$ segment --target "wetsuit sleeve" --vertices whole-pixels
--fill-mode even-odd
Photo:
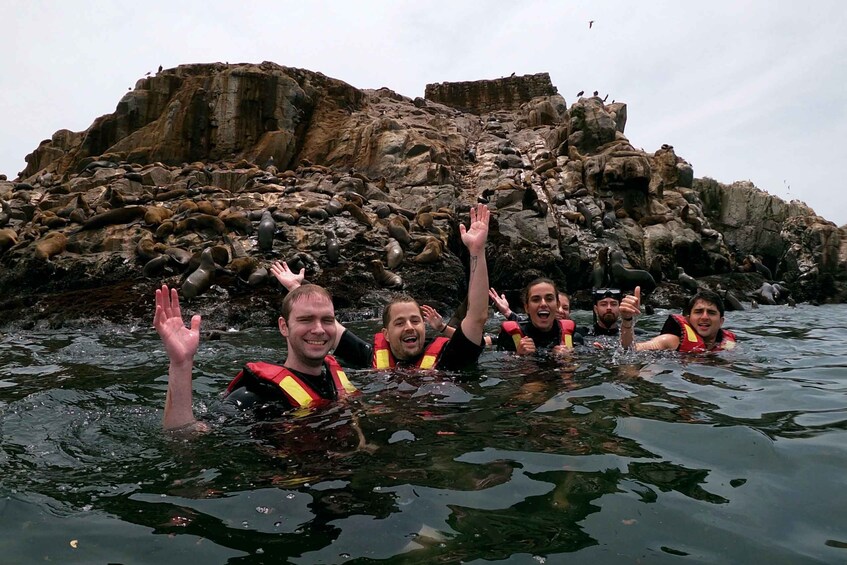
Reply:
[[[460,370],[476,363],[484,347],[480,344],[474,344],[464,336],[460,325],[456,330],[448,343],[447,343],[437,366],[439,369],[450,370]]]
[[[373,349],[372,345],[364,341],[349,330],[345,330],[334,353],[334,355],[342,360],[342,366],[357,369],[368,368],[372,366],[373,358]]]
[[[659,334],[671,334],[676,336],[682,339],[682,329],[679,324],[673,318],[669,316],[665,322]]]
[[[507,319],[510,321],[518,321],[518,315],[513,311],[511,311],[510,314]]]
[[[584,334],[577,332],[579,331],[575,331],[572,335],[572,340],[574,345],[584,345],[585,341],[584,336]]]

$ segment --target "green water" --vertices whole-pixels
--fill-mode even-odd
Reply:
[[[583,349],[565,364],[533,362],[494,352],[484,352],[478,372],[461,376],[350,372],[363,394],[344,403],[270,422],[254,422],[248,414],[229,414],[218,405],[219,393],[245,360],[278,360],[284,356],[281,337],[273,330],[234,331],[202,344],[195,369],[195,408],[213,432],[193,439],[165,435],[160,430],[166,380],[166,359],[153,329],[106,326],[86,330],[22,331],[6,327],[0,346],[0,563],[365,563],[498,562],[523,563],[839,563],[847,561],[847,516],[844,493],[847,458],[847,305],[824,307],[774,307],[727,315],[727,325],[741,337],[740,349],[701,359]],[[665,319],[661,313],[638,323],[655,332]],[[374,322],[351,324],[362,335],[376,328]]]

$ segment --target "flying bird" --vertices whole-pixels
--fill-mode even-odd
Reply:
[[[593,25],[594,21],[595,20],[591,20],[590,22],[589,20],[589,29],[591,29]]]

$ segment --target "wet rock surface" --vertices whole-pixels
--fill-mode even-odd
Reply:
[[[215,327],[274,324],[284,291],[267,271],[273,261],[285,261],[331,291],[342,316],[373,316],[398,289],[447,311],[455,309],[466,289],[466,259],[457,228],[477,201],[487,202],[493,212],[488,254],[492,285],[519,305],[518,291],[533,278],[547,275],[576,296],[578,306],[587,306],[587,289],[600,285],[628,286],[648,272],[656,289],[649,299],[657,306],[678,307],[689,293],[677,281],[679,267],[707,288],[733,292],[746,300],[766,282],[780,282],[796,301],[845,300],[846,233],[799,202],[786,203],[745,183],[724,185],[710,179],[695,179],[692,167],[667,145],[651,154],[634,148],[625,136],[626,105],[586,96],[569,105],[556,92],[539,97],[516,76],[506,81],[508,92],[496,92],[497,81],[479,88],[462,82],[462,101],[475,92],[488,92],[480,115],[422,98],[409,99],[386,88],[363,91],[315,72],[268,63],[185,65],[143,79],[121,99],[115,112],[98,118],[86,132],[58,131],[27,157],[28,166],[14,181],[0,180],[0,311],[5,324],[60,326],[95,319],[150,322],[154,289],[163,283],[185,288],[189,310],[205,314],[208,324]],[[374,274],[374,261],[387,265],[400,280]],[[450,86],[442,83],[438,100],[450,104]]]

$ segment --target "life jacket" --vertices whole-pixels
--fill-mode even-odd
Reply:
[[[387,369],[395,367],[396,363],[388,342],[383,332],[379,332],[374,335],[373,354],[372,367],[376,369]],[[416,365],[419,369],[433,369],[437,364],[444,347],[449,342],[449,338],[443,337],[437,337],[426,349],[418,361]]]
[[[560,329],[560,344],[565,346],[570,349],[574,348],[572,338],[575,328],[575,323],[571,320],[557,319]],[[501,330],[511,335],[514,341],[515,347],[517,349],[524,334],[521,326],[518,322],[509,320],[501,323]]]
[[[293,407],[305,407],[324,402],[328,400],[322,397],[300,378],[291,371],[285,367],[264,362],[252,362],[246,364],[245,368],[235,377],[226,390],[227,395],[242,385],[244,379],[250,376],[254,377],[261,381],[278,386],[281,391]],[[354,385],[350,382],[339,364],[334,357],[328,355],[323,359],[332,378],[339,399],[358,392]]]
[[[679,324],[682,331],[682,336],[677,350],[681,352],[702,352],[707,351],[705,344],[702,338],[694,329],[686,318],[678,314],[674,314],[670,316]],[[715,343],[711,351],[727,350],[732,349],[736,346],[736,337],[734,333],[724,329],[720,329],[721,340]]]

